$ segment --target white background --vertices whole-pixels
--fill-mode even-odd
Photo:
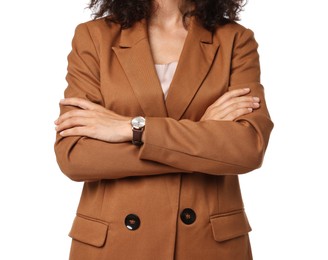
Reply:
[[[266,98],[275,126],[263,166],[260,170],[242,176],[241,181],[247,213],[253,229],[251,235],[254,260],[315,260],[328,259],[328,228],[327,149],[328,143],[327,138],[328,128],[324,124],[327,118],[327,74],[328,62],[325,11],[325,1],[249,0],[240,22],[253,30],[260,47],[262,70],[262,81],[266,88]],[[53,122],[58,114],[58,102],[65,88],[66,60],[74,30],[77,24],[90,19],[88,10],[83,10],[87,2],[74,0],[45,1],[37,0],[33,2],[18,0],[1,2],[0,29],[0,169],[1,178],[0,187],[0,259],[20,259],[53,260],[68,259],[70,240],[67,235],[74,217],[82,185],[71,181],[60,172],[56,164],[53,148],[55,134]]]

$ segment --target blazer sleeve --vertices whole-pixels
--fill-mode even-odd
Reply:
[[[71,137],[62,137],[57,133],[54,147],[57,161],[59,166],[63,173],[73,180],[78,181],[90,181],[102,179],[110,179],[121,178],[131,176],[152,175],[175,172],[185,172],[183,170],[151,160],[139,160],[139,148],[129,143],[110,143],[97,140],[91,138],[75,136]],[[104,103],[100,89],[99,57],[96,46],[93,42],[86,24],[82,24],[77,27],[72,43],[72,50],[68,57],[68,71],[66,79],[69,84],[65,91],[65,97],[75,97],[84,98],[96,103],[103,105]],[[72,109],[78,109],[73,107],[60,106],[60,115]]]
[[[146,118],[147,126],[144,135],[145,142],[140,151],[139,157],[143,160],[150,160],[182,169],[188,171],[199,172],[216,175],[223,175],[245,173],[255,169],[261,166],[266,148],[268,144],[270,133],[273,127],[266,105],[264,95],[264,90],[260,82],[260,73],[259,56],[257,50],[258,46],[254,38],[252,31],[245,29],[235,40],[231,58],[231,70],[229,90],[247,87],[251,89],[251,95],[260,97],[261,101],[261,107],[249,114],[240,117],[233,121],[204,121],[196,122],[186,119],[178,121],[171,118]]]

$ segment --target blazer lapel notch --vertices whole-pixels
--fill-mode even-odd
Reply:
[[[143,116],[162,117],[166,117],[167,113],[165,105],[164,95],[159,81],[157,75],[154,64],[148,39],[147,24],[145,20],[138,22],[132,27],[128,29],[122,30],[119,45],[119,47],[112,47],[126,75],[136,97],[144,113]]]
[[[177,120],[181,119],[184,113],[205,79],[209,71],[214,60],[219,47],[219,43],[213,41],[213,34],[201,26],[195,19],[191,19],[190,27],[179,61],[178,66],[169,91],[166,102],[167,111],[169,116]]]

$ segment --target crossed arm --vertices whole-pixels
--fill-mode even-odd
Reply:
[[[73,41],[73,49],[69,57],[69,63],[67,79],[69,86],[65,93],[66,98],[60,101],[61,109],[61,116],[55,121],[57,134],[55,149],[58,164],[63,172],[72,179],[78,181],[90,181],[102,179],[113,179],[131,176],[143,176],[181,172],[191,173],[198,172],[217,175],[238,174],[248,172],[256,168],[260,167],[273,125],[266,108],[263,88],[259,82],[259,68],[257,46],[252,33],[248,30],[240,36],[235,46],[232,64],[229,91],[209,106],[198,123],[185,119],[178,121],[171,118],[162,118],[150,117],[146,118],[146,126],[143,138],[144,144],[140,149],[131,144],[132,134],[130,123],[131,118],[119,115],[94,102],[101,103],[101,95],[99,91],[99,59],[98,55],[86,26],[80,26]]]
[[[68,98],[60,101],[60,104],[66,106],[74,106],[81,109],[75,109],[65,113],[58,118],[55,122],[56,126],[56,130],[62,137],[73,136],[83,136],[96,139],[107,142],[116,143],[124,142],[132,140],[132,134],[130,122],[131,118],[119,115],[99,105],[84,99],[78,98]],[[207,109],[200,121],[213,120],[232,121],[241,116],[253,112],[253,110],[260,107],[260,100],[258,97],[248,96],[244,96],[250,92],[250,88],[244,88],[231,91],[226,93],[222,96]]]

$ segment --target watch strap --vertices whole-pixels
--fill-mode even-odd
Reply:
[[[135,129],[137,128],[132,128],[133,135],[132,139],[132,143],[137,146],[141,146],[143,144],[142,140],[142,136],[144,129],[145,128]]]

